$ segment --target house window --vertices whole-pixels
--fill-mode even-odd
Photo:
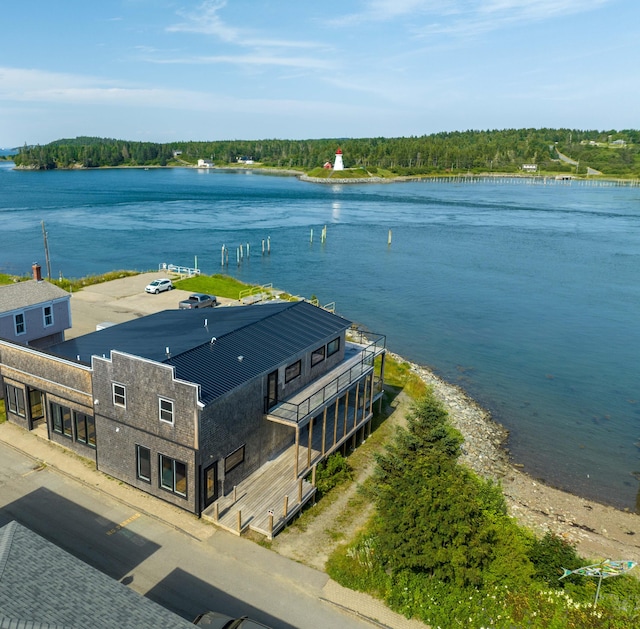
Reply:
[[[137,475],[137,478],[149,483],[151,482],[151,454],[150,449],[136,444]]]
[[[95,422],[94,417],[80,412],[74,411],[74,423],[75,427],[76,441],[87,445],[94,448],[96,447]]]
[[[114,383],[112,384],[113,396],[113,405],[120,406],[126,408],[126,386]]]
[[[224,463],[224,470],[226,474],[243,462],[245,457],[245,446],[243,445],[225,458]]]
[[[312,367],[318,364],[323,361],[324,361],[325,357],[325,345],[312,352],[311,359],[311,365]]]
[[[160,421],[168,423],[173,425],[174,421],[174,405],[173,401],[163,398],[159,398],[159,417]]]
[[[187,496],[187,485],[186,464],[164,455],[159,454],[160,480],[160,484],[162,488],[178,495],[185,497]]]
[[[52,306],[48,305],[49,306],[44,306],[43,310],[44,320],[44,326],[47,327],[52,326],[54,321],[53,320],[53,311]]]
[[[285,368],[285,384],[300,376],[301,372],[301,362],[300,360]]]
[[[340,337],[339,337],[327,343],[327,357],[331,356],[339,351],[340,347]]]
[[[19,313],[14,315],[15,329],[16,335],[21,335],[26,333],[26,328],[25,317],[24,313]]]
[[[25,398],[23,389],[9,384],[7,384],[5,389],[6,391],[6,395],[7,405],[10,412],[21,417],[26,417],[25,402]]]
[[[40,390],[34,389],[29,389],[28,393],[30,406],[30,416],[33,421],[41,419],[44,417],[44,413],[43,394]]]
[[[53,431],[73,439],[73,437],[71,409],[53,402],[50,405],[52,421]]]

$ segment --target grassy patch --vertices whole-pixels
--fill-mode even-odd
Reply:
[[[4,423],[6,420],[6,414],[5,403],[3,399],[0,399],[0,424]]]
[[[240,292],[249,288],[251,286],[229,276],[221,274],[216,274],[211,276],[205,275],[201,275],[180,280],[175,281],[174,284],[178,289],[194,292],[199,292],[232,299],[239,299]]]
[[[387,354],[385,358],[385,384],[400,388],[413,399],[419,399],[427,392],[428,387],[418,374],[412,371],[411,364],[405,361],[400,362]]]
[[[371,174],[363,168],[351,168],[340,171],[335,171],[332,169],[327,169],[319,167],[307,172],[308,176],[317,178],[332,179],[363,179],[370,178]]]
[[[13,283],[18,281],[22,281],[30,278],[26,277],[19,277],[11,275],[0,273],[0,285],[4,285]]]
[[[138,275],[140,272],[134,271],[118,270],[99,275],[94,275],[76,279],[72,278],[66,279],[68,278],[55,279],[49,280],[54,284],[67,291],[71,292],[75,292],[80,290],[84,287],[127,277]]]

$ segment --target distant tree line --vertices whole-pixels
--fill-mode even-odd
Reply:
[[[587,166],[615,176],[640,176],[640,130],[598,131],[542,128],[451,132],[396,138],[345,138],[294,140],[271,139],[204,142],[175,142],[163,144],[90,137],[58,140],[47,145],[22,147],[14,161],[19,166],[42,169],[110,166],[163,166],[182,163],[195,164],[201,158],[222,165],[236,163],[239,158],[246,157],[269,167],[311,170],[331,161],[338,147],[343,148],[345,167],[361,167],[375,174],[379,169],[398,175],[415,175],[454,172],[495,172],[514,173],[521,170],[523,164],[536,164],[540,171],[569,171],[585,174]],[[557,150],[580,162],[577,167],[558,161]]]

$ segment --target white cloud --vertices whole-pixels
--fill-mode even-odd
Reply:
[[[259,111],[263,114],[281,114],[285,111],[307,112],[314,115],[326,112],[326,104],[320,101],[279,98],[237,98],[217,93],[192,90],[183,90],[115,84],[115,82],[93,77],[47,72],[37,70],[0,67],[0,103],[64,104],[85,108],[89,105],[111,108],[116,107],[145,108],[149,110],[168,109],[224,113],[241,111],[254,114]]]
[[[231,26],[224,22],[219,14],[227,5],[226,0],[206,0],[194,11],[188,12],[182,11],[178,13],[186,21],[166,27],[168,32],[179,32],[196,33],[213,36],[225,43],[248,47],[305,48],[323,48],[327,47],[310,41],[264,38],[256,36],[252,31]]]
[[[199,33],[209,35],[213,35],[226,42],[237,42],[240,38],[240,30],[226,25],[219,16],[218,12],[226,6],[226,0],[206,0],[194,11],[188,12],[179,10],[178,14],[185,18],[184,22],[167,27],[166,31],[173,32],[186,32]]]
[[[551,19],[559,16],[587,12],[609,4],[615,0],[372,0],[367,0],[362,11],[329,20],[330,24],[337,26],[352,26],[356,24],[370,22],[386,22],[390,20],[410,17],[413,21],[412,26],[415,30],[429,33],[462,34],[468,35],[472,32],[482,32],[498,29],[506,25]]]
[[[197,65],[229,64],[234,65],[241,65],[257,67],[262,66],[275,66],[306,69],[330,69],[332,63],[322,58],[318,59],[302,57],[286,57],[268,54],[257,54],[223,55],[200,56],[165,58],[166,59],[150,58],[147,59],[150,63],[171,65],[174,64]]]

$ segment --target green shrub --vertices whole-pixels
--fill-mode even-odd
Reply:
[[[316,471],[316,488],[320,495],[325,494],[335,487],[349,480],[353,480],[353,471],[347,459],[339,453],[334,453],[323,463],[319,465]]]
[[[564,587],[564,581],[559,581],[564,569],[574,570],[584,564],[582,559],[578,555],[574,546],[561,537],[551,532],[547,532],[542,538],[533,541],[528,555],[534,566],[534,577],[554,588]]]

